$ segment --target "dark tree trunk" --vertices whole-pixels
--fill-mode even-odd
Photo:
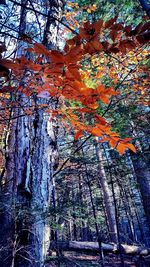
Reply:
[[[141,194],[142,197],[144,210],[146,215],[149,226],[150,228],[150,172],[141,152],[137,152],[137,154],[133,155],[132,154],[132,159],[133,165],[137,179],[137,180]]]

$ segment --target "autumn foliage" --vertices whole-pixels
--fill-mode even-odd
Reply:
[[[146,47],[150,38],[150,22],[142,23],[134,29],[130,26],[125,26],[121,23],[117,23],[117,16],[106,22],[100,20],[92,24],[87,22],[79,28],[79,32],[71,39],[67,40],[65,45],[63,51],[52,50],[47,50],[46,47],[39,43],[33,44],[31,40],[26,39],[30,46],[25,50],[25,55],[14,60],[1,59],[1,63],[3,67],[1,75],[5,80],[1,93],[6,94],[14,93],[19,91],[23,93],[33,100],[33,95],[40,98],[59,100],[58,105],[53,107],[46,103],[39,104],[45,111],[50,113],[51,117],[56,116],[61,120],[65,121],[66,127],[74,129],[76,139],[80,138],[86,132],[92,135],[100,137],[100,141],[108,141],[110,145],[118,150],[121,155],[128,148],[135,152],[135,148],[130,142],[130,138],[121,139],[118,133],[111,131],[111,125],[107,122],[106,115],[110,107],[112,99],[118,98],[121,93],[120,89],[122,82],[117,73],[126,69],[121,69],[123,65],[118,63],[120,58],[124,58],[130,55],[129,59],[131,63],[131,57],[137,60],[139,55],[139,51],[143,51]],[[112,86],[106,85],[100,79],[107,74],[112,81]],[[34,105],[31,107],[26,107],[25,111],[27,115],[31,115],[34,110]],[[134,69],[131,69],[126,75],[133,79]],[[108,67],[110,56],[116,65]],[[136,81],[133,85],[133,91],[137,90]],[[105,64],[101,65],[101,59]],[[8,69],[12,71],[10,75]],[[99,112],[100,107],[103,112]],[[144,56],[147,57],[147,51]],[[1,50],[3,53],[4,47]],[[3,101],[4,107],[6,105]]]

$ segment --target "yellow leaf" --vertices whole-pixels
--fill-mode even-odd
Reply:
[[[87,10],[88,13],[91,13],[91,9],[89,7]]]

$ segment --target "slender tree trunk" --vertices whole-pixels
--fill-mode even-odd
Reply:
[[[101,264],[102,267],[104,266],[104,258],[102,246],[102,238],[97,221],[96,207],[95,206],[92,192],[91,183],[89,178],[88,171],[86,163],[84,164],[85,168],[86,182],[89,190],[90,198],[92,209],[94,220],[95,228],[97,237],[97,241],[99,246],[99,252]],[[82,152],[84,156],[84,152],[82,148]]]
[[[116,227],[118,240],[118,244],[121,263],[121,267],[124,267],[124,259],[122,251],[121,240],[121,238],[119,228],[119,217],[117,204],[115,191],[113,178],[110,168],[109,169],[110,182],[111,184],[112,196],[113,200],[115,213],[116,223]],[[107,154],[105,148],[104,148],[106,160],[107,160],[108,168],[109,166],[109,159]]]
[[[99,180],[102,190],[103,196],[104,205],[108,223],[110,236],[111,240],[112,241],[117,243],[118,241],[117,230],[115,213],[115,209],[112,197],[112,193],[108,185],[107,179],[102,161],[102,154],[100,149],[98,145],[98,138],[95,138],[95,143],[96,155],[98,160],[98,164]]]
[[[84,218],[84,208],[83,193],[83,183],[81,175],[79,173],[79,199],[80,209],[82,221],[81,226],[82,224],[80,231],[81,240],[84,241],[88,241],[88,229],[86,220]]]

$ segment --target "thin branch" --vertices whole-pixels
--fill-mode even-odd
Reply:
[[[6,119],[8,118],[4,119],[0,119],[0,122],[4,123],[2,122],[13,120],[21,117],[30,116],[26,114],[24,114],[17,116],[13,117]]]
[[[90,136],[89,134],[83,142],[82,142],[80,146],[78,146],[72,154],[73,155],[77,153],[83,146],[87,141],[88,140],[92,137],[92,134],[90,134]],[[70,159],[70,155],[62,164],[58,170],[54,173],[53,177],[54,177],[59,173],[60,173],[63,168],[67,163]]]
[[[2,26],[7,28],[8,29],[17,33],[18,34],[19,33],[16,29],[6,25],[6,22],[5,24],[1,22],[0,21],[0,25],[2,25]]]
[[[29,1],[34,11],[38,25],[39,25],[40,36],[42,37],[41,28],[38,16],[33,4],[32,5],[32,1],[30,0]]]
[[[0,34],[2,35],[6,35],[12,38],[19,40],[21,40],[21,38],[15,36],[7,32],[2,32],[1,30]]]

